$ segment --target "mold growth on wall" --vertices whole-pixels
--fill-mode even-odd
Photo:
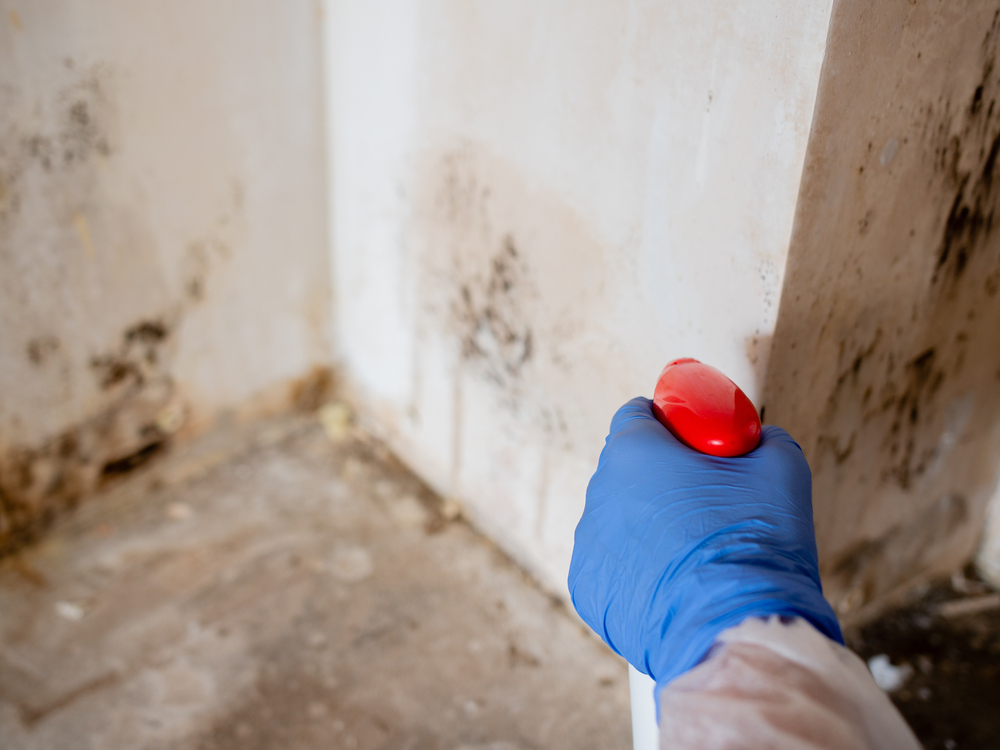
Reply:
[[[532,357],[532,329],[519,310],[518,299],[527,274],[524,260],[520,257],[513,237],[507,234],[501,241],[499,249],[489,260],[488,272],[485,276],[475,275],[460,286],[460,295],[454,311],[456,324],[466,332],[462,336],[461,354],[465,360],[481,364],[486,376],[502,387],[510,380],[519,377],[523,368]]]
[[[1000,83],[995,73],[999,11],[982,41],[981,70],[969,99],[952,104],[950,99],[921,105],[917,111],[925,117],[920,138],[914,138],[909,148],[919,149],[920,168],[932,183],[927,198],[948,210],[937,231],[936,242],[929,249],[934,262],[930,277],[907,303],[911,315],[900,320],[897,309],[884,321],[897,323],[896,336],[884,335],[881,325],[861,344],[849,337],[842,340],[836,384],[826,401],[826,420],[834,421],[844,398],[860,402],[860,424],[848,434],[822,435],[817,439],[822,451],[829,450],[839,465],[849,458],[859,430],[874,423],[882,424],[880,480],[893,482],[907,491],[934,465],[934,461],[950,444],[941,445],[942,386],[961,376],[971,350],[990,356],[988,345],[999,308],[992,301],[992,280],[1000,269],[1000,244],[993,235],[1000,193],[994,190],[994,170],[1000,144],[1000,111],[995,112]],[[904,252],[926,252],[915,239]],[[875,211],[869,208],[862,222],[866,224]]]
[[[455,343],[456,356],[465,370],[493,386],[498,402],[517,412],[540,394],[554,377],[571,377],[572,369],[590,356],[574,346],[574,340],[587,332],[586,318],[600,313],[607,303],[598,293],[606,282],[599,247],[586,233],[579,217],[546,195],[528,189],[510,166],[497,161],[469,144],[438,156],[427,169],[425,201],[419,205],[422,251],[418,294],[420,314],[427,317],[424,329],[445,330]],[[530,409],[530,418],[539,425],[552,425],[550,409]],[[576,256],[577,262],[567,263],[565,258]]]
[[[289,381],[326,362],[327,268],[318,28],[311,2],[287,3],[271,11],[245,15],[232,0],[219,0],[207,16],[201,4],[180,2],[161,7],[63,2],[48,10],[23,2],[17,28],[0,27],[0,354],[0,549],[9,549],[32,534],[58,509],[161,452],[183,422],[190,433],[209,427],[221,414],[254,415],[288,407],[293,399],[309,404],[323,388]],[[229,97],[237,81],[254,81],[253,97]],[[122,13],[136,34],[121,35]]]
[[[117,348],[92,358],[92,377],[106,396],[107,405],[96,414],[36,446],[9,446],[0,456],[0,556],[35,538],[63,508],[75,505],[81,497],[105,483],[140,466],[164,448],[184,421],[185,408],[166,369],[170,330],[162,319],[138,321],[123,332]],[[60,347],[57,339],[50,337],[30,342],[26,353],[36,367],[44,368],[50,355]]]
[[[530,320],[537,297],[527,259],[510,226],[514,218],[500,215],[509,207],[497,204],[511,199],[509,195],[496,196],[497,186],[490,183],[482,164],[470,147],[444,154],[439,164],[440,175],[429,219],[433,246],[429,248],[429,276],[433,275],[444,298],[435,295],[424,302],[428,308],[446,316],[445,326],[458,338],[460,357],[467,365],[512,398],[517,396],[520,377],[533,356],[535,343]]]
[[[514,164],[499,158],[481,145],[467,142],[452,148],[426,154],[416,175],[412,266],[417,269],[414,292],[414,344],[418,353],[413,362],[411,401],[405,410],[412,426],[419,426],[426,409],[450,414],[450,452],[440,460],[454,484],[467,466],[490,453],[508,452],[510,461],[534,462],[538,469],[536,490],[541,498],[548,492],[545,466],[550,452],[572,451],[581,434],[596,434],[604,430],[610,405],[598,410],[590,393],[609,394],[607,386],[621,360],[606,355],[615,347],[587,345],[589,338],[600,338],[614,296],[608,292],[616,277],[607,271],[609,254],[588,231],[587,223],[564,203],[538,185],[529,185]],[[537,440],[538,449],[523,453],[523,443]],[[477,434],[477,446],[465,446],[470,434]]]
[[[132,181],[119,147],[118,79],[113,65],[101,62],[83,66],[66,57],[56,69],[49,94],[32,93],[8,81],[1,90],[7,108],[0,115],[0,282],[0,323],[8,334],[0,343],[7,394],[19,394],[0,405],[0,556],[35,538],[63,508],[74,506],[84,495],[145,463],[164,450],[190,410],[177,386],[171,362],[178,345],[176,335],[186,316],[207,300],[211,275],[231,258],[231,245],[243,232],[243,185],[234,179],[211,228],[176,251],[176,269],[159,269],[156,248],[143,206],[117,191],[116,175]]]
[[[5,112],[0,123],[0,232],[21,208],[23,182],[35,182],[46,175],[61,175],[62,184],[54,189],[60,192],[79,187],[76,183],[69,187],[65,181],[76,176],[92,184],[88,165],[95,160],[110,158],[115,148],[117,120],[110,91],[113,86],[113,72],[109,65],[97,63],[79,71],[71,58],[65,58],[63,76],[65,82],[41,112],[37,101],[33,109],[31,93],[9,82],[4,83],[0,90]]]
[[[804,178],[767,387],[767,414],[800,440],[813,467],[816,516],[825,584],[844,614],[918,577],[959,563],[970,555],[979,536],[986,499],[996,479],[995,425],[1000,423],[1000,398],[995,374],[1000,364],[1000,302],[996,292],[1000,269],[1000,192],[995,185],[1000,139],[1000,77],[996,68],[1000,43],[1000,11],[995,3],[980,3],[973,12],[915,6],[872,10],[850,1],[837,6],[833,31],[824,75]],[[893,28],[899,44],[887,48],[879,41]]]
[[[22,397],[1,405],[5,429],[0,438],[0,556],[34,538],[63,508],[73,506],[86,494],[145,463],[165,448],[184,421],[187,408],[176,387],[170,364],[174,333],[189,306],[201,302],[213,254],[194,242],[179,264],[186,288],[173,301],[163,281],[150,277],[149,248],[138,243],[139,234],[125,235],[127,259],[116,257],[109,247],[134,218],[109,196],[102,176],[119,167],[115,73],[105,62],[80,67],[68,56],[61,64],[54,93],[32,106],[30,94],[8,83],[3,90],[7,107],[0,127],[0,267],[4,268],[2,323],[8,334],[2,344],[6,390]],[[139,318],[119,330],[110,346],[94,346],[103,331],[135,307],[167,309],[165,314]],[[57,425],[37,437],[40,422]]]
[[[7,396],[19,396],[2,404],[3,433],[0,437],[0,556],[35,537],[63,507],[72,506],[86,493],[145,462],[163,448],[184,419],[184,411],[168,369],[172,327],[167,317],[142,318],[123,328],[113,346],[94,352],[86,342],[99,337],[100,325],[87,326],[93,298],[114,306],[114,292],[99,287],[97,296],[88,297],[97,258],[95,229],[108,215],[109,208],[100,205],[102,171],[115,159],[118,141],[113,69],[103,62],[81,67],[67,56],[58,68],[51,96],[23,90],[7,80],[3,87],[4,110],[0,123],[0,263],[2,272],[3,379]],[[31,437],[45,421],[59,426],[40,439]],[[150,289],[150,302],[156,305],[157,289]]]

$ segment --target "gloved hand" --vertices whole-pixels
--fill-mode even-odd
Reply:
[[[837,619],[821,592],[811,502],[811,473],[800,448],[781,427],[764,426],[759,447],[742,457],[722,458],[702,454],[683,445],[654,418],[649,399],[635,397],[616,413],[595,473],[588,487],[584,514],[577,527],[569,577],[572,600],[580,616],[616,652],[657,682],[657,694],[667,682],[696,665],[709,652],[719,633],[749,617],[777,615],[803,618],[831,639],[844,643]]]

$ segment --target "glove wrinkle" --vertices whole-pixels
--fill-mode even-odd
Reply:
[[[842,638],[835,616],[822,595],[812,520],[810,471],[799,446],[779,427],[766,426],[758,449],[743,457],[719,458],[697,453],[682,444],[654,418],[648,399],[632,399],[615,415],[596,471],[588,485],[586,507],[577,528],[569,578],[573,603],[580,615],[614,650],[663,686],[701,661],[720,633],[751,616],[781,615],[803,617],[836,641]]]

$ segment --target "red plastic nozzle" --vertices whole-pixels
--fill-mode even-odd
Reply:
[[[742,455],[753,450],[760,441],[761,423],[755,407],[739,387],[717,369],[690,358],[683,358],[669,363],[661,373],[654,392],[653,411],[658,420],[678,439],[691,448],[714,456],[729,457]]]

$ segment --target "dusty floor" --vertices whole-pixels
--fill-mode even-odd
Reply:
[[[211,438],[139,470],[83,505],[39,546],[0,564],[0,742],[5,750],[335,748],[478,750],[628,748],[630,741],[627,677],[624,665],[494,548],[462,523],[445,521],[429,492],[374,444],[351,440],[337,446],[311,421],[284,421],[238,437]]]
[[[911,601],[889,612],[863,627],[845,632],[848,644],[866,660],[883,653],[909,677],[890,695],[927,750],[997,750],[1000,746],[1000,596],[975,579],[974,571],[970,568],[913,596]]]

